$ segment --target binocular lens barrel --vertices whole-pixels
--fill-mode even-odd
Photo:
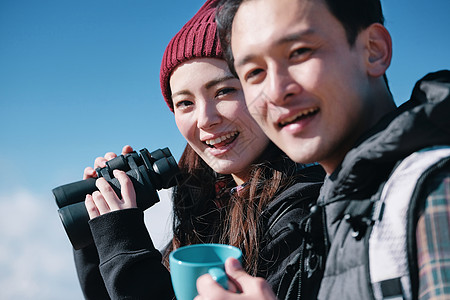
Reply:
[[[93,239],[90,228],[88,222],[90,219],[87,211],[84,202],[79,202],[63,207],[58,210],[58,213],[71,243],[76,250],[81,249],[91,244]]]
[[[176,166],[176,162],[173,157],[169,157],[167,158],[163,158],[158,160],[154,163],[153,168],[158,175],[159,173],[161,186],[158,188],[162,188],[166,189],[176,184],[173,181],[177,174],[178,170],[171,167],[175,164]]]
[[[143,210],[148,208],[159,201],[157,190],[164,188],[170,188],[176,184],[176,177],[179,171],[178,166],[169,149],[167,148],[155,150],[151,153],[145,148],[140,151],[141,156],[135,152],[119,156],[107,162],[106,167],[96,170],[99,177],[105,178],[109,183],[119,197],[121,197],[120,190],[120,184],[116,178],[112,177],[112,170],[119,169],[126,172],[133,184],[136,194],[137,206]],[[86,247],[93,242],[93,239],[88,222],[90,219],[84,201],[87,194],[91,194],[97,190],[95,177],[67,184],[57,187],[52,190],[58,207],[58,212],[67,234],[73,246],[76,250]]]
[[[60,208],[73,204],[80,202],[84,202],[84,200],[87,194],[91,194],[97,190],[95,183],[97,179],[93,178],[88,178],[88,179],[75,182],[64,185],[58,187],[53,189],[52,191],[55,197],[57,205]]]

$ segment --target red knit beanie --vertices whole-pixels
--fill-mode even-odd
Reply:
[[[171,92],[169,83],[170,77],[174,69],[180,64],[188,60],[195,58],[210,57],[215,58],[222,58],[223,53],[216,33],[216,27],[215,18],[216,10],[219,0],[208,0],[199,10],[182,28],[172,39],[169,43],[165,51],[162,61],[160,73],[160,81],[162,93],[165,100],[172,112],[174,108],[171,96]]]

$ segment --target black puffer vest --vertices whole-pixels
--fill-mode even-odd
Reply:
[[[262,244],[260,251],[259,271],[257,275],[267,279],[278,299],[283,300],[316,299],[322,275],[323,275],[325,250],[323,246],[323,228],[321,216],[311,207],[315,207],[325,173],[319,165],[305,168],[299,172],[304,176],[302,180],[286,189],[271,202],[263,213],[264,224]]]
[[[319,199],[319,206],[323,207],[329,247],[325,270],[319,293],[318,299],[375,299],[369,274],[368,241],[372,226],[373,208],[383,186],[398,163],[414,152],[436,145],[450,145],[450,71],[440,71],[426,76],[416,84],[411,99],[391,114],[382,119],[362,140],[358,145],[349,152],[338,169],[328,177],[322,189]],[[417,298],[418,282],[417,265],[410,263],[409,268],[412,287],[412,298]],[[415,250],[414,234],[409,234],[408,239],[409,254],[414,256]],[[409,214],[407,223],[414,227],[415,223],[411,221],[418,212],[413,209]],[[416,262],[416,257],[409,257],[409,262]],[[412,199],[412,207],[419,206]],[[413,228],[409,227],[409,232],[415,232]]]

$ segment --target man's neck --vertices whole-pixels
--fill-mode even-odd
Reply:
[[[320,163],[328,175],[332,174],[342,162],[349,151],[359,144],[367,136],[374,126],[380,122],[387,115],[396,110],[396,106],[391,93],[385,88],[379,91],[378,94],[375,90],[368,101],[371,101],[373,109],[366,111],[366,115],[364,118],[365,123],[360,126],[360,131],[351,138],[337,151],[336,151],[326,159],[328,160],[320,162]]]

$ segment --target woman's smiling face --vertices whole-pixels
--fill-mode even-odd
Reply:
[[[182,63],[174,71],[170,79],[170,83],[176,123],[180,131],[190,145],[211,168],[220,174],[232,174],[239,181],[247,181],[249,174],[250,166],[262,153],[269,143],[268,139],[248,112],[239,80],[233,76],[224,60],[209,58],[199,58]]]

